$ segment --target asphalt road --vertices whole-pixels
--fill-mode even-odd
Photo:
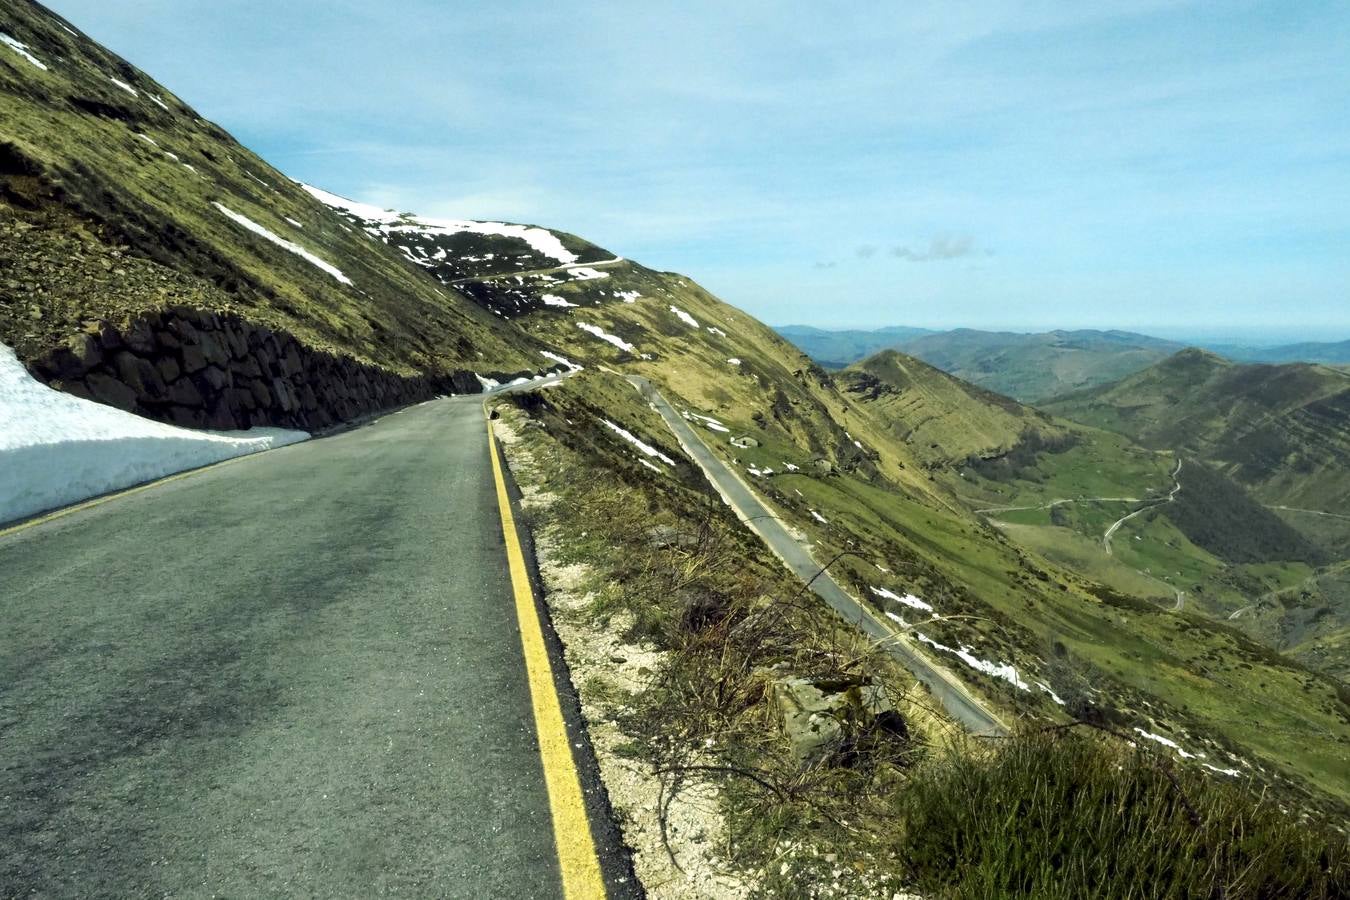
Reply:
[[[739,478],[715,455],[702,438],[647,380],[639,376],[627,377],[656,409],[684,448],[738,513],[790,570],[800,578],[837,613],[879,643],[928,687],[950,715],[971,733],[979,735],[1004,735],[1007,730],[999,719],[968,693],[954,677],[934,665],[839,586],[828,572],[823,572],[811,553]]]
[[[0,538],[0,896],[337,896],[550,897],[559,894],[558,865],[479,400],[467,397],[423,403],[348,432],[249,457]],[[604,804],[592,772],[581,766],[588,806]],[[602,845],[613,837],[602,824],[594,828]]]

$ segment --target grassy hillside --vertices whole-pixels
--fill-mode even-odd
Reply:
[[[180,307],[229,312],[295,335],[307,344],[404,372],[441,371],[454,367],[514,370],[541,360],[531,342],[428,278],[399,252],[352,229],[327,207],[180,101],[172,92],[35,3],[7,3],[4,32],[26,49],[0,46],[0,268],[0,339],[28,361],[61,344],[87,321],[102,319],[121,324],[142,313]],[[499,252],[524,243],[501,237]]]
[[[1027,334],[959,329],[907,341],[898,348],[967,381],[1026,402],[1034,402],[1085,387],[1111,381],[1148,366],[1180,348],[1178,344],[1139,334],[1115,331],[1057,331]]]
[[[1344,463],[1350,456],[1350,374],[1319,365],[1240,365],[1200,350],[1188,350],[1117,382],[1074,394],[1043,404],[1047,410],[1066,418],[1123,433],[1149,447],[1184,450],[1214,464],[1264,502],[1334,512],[1350,506],[1350,468]]]
[[[876,413],[895,439],[907,445],[916,458],[933,468],[971,457],[993,461],[1031,443],[1069,444],[1073,441],[1067,429],[1054,426],[1049,416],[1001,396],[956,379],[919,360],[889,349],[857,363],[834,375],[836,385],[855,402]]]
[[[827,331],[799,326],[786,326],[777,330],[825,367],[842,368],[885,349],[895,349],[923,360],[970,383],[1028,403],[1089,386],[1105,383],[1144,368],[1181,348],[1180,344],[1130,332],[1085,330],[1038,333],[993,332],[969,329],[934,332],[899,327],[864,331]]]

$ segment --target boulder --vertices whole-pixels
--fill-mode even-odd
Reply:
[[[98,402],[128,411],[135,411],[137,399],[137,392],[112,376],[102,371],[88,373],[84,380],[90,398]]]
[[[141,400],[158,400],[164,397],[166,389],[165,381],[154,364],[126,350],[121,350],[114,353],[113,360],[119,380],[133,390]]]
[[[881,731],[893,734],[904,730],[904,723],[881,687],[865,677],[830,680],[791,677],[774,680],[772,693],[782,719],[784,730],[798,764],[804,768],[823,764],[838,756],[862,737]]]
[[[182,377],[169,385],[166,392],[166,399],[172,403],[183,407],[200,408],[204,401],[202,396],[196,385],[188,377]]]

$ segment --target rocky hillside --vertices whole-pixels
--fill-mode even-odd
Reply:
[[[1350,374],[1324,366],[1307,364],[1267,365],[1236,364],[1205,351],[1189,349],[1115,383],[1070,395],[1044,405],[1049,411],[1077,421],[1117,431],[1151,447],[1184,449],[1217,465],[1267,503],[1337,512],[1350,503],[1350,378]]]
[[[37,4],[7,4],[0,55],[0,267],[0,338],[39,374],[73,391],[157,417],[190,424],[246,425],[256,421],[317,427],[352,411],[426,395],[428,390],[475,389],[473,373],[512,372],[551,364],[533,341],[435,280],[402,252],[358,228],[177,99],[172,92]],[[570,236],[501,223],[455,223],[444,226],[444,244],[457,250],[457,275],[553,265],[608,255]]]

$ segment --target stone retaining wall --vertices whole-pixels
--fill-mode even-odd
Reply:
[[[404,377],[371,365],[306,347],[291,336],[229,315],[193,310],[176,310],[140,318],[123,332],[107,323],[93,324],[50,355],[29,365],[35,375],[60,390],[169,423],[190,427],[228,430],[267,425],[315,431],[377,411],[446,394],[480,393],[481,386],[474,373],[462,370],[435,376]]]

